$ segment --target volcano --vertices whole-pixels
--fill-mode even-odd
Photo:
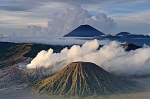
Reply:
[[[126,91],[132,89],[133,85],[134,85],[132,82],[124,80],[120,78],[114,76],[109,73],[100,67],[93,63],[87,62],[75,62],[68,64],[66,67],[54,75],[50,77],[44,79],[38,80],[28,85],[28,88],[32,91],[37,92],[35,93],[40,93],[52,95],[56,95],[75,96],[81,96],[86,97],[84,96],[100,95],[123,91],[126,90]]]
[[[105,34],[96,29],[89,25],[82,25],[78,27],[69,33],[63,36],[66,37],[93,37],[98,36],[105,35]]]

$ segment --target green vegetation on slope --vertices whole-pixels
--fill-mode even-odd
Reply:
[[[12,47],[10,46],[18,45],[16,43],[6,42],[0,42],[0,51],[7,50],[5,49]]]
[[[24,44],[20,45],[11,46],[10,48],[9,48],[5,50],[0,52],[0,69],[5,67],[13,65],[22,61],[26,60],[27,58],[23,56],[25,54],[31,50],[31,49],[30,45]]]
[[[9,48],[5,50],[0,52],[0,63],[7,62],[11,60],[13,60],[17,58],[23,57],[24,54],[28,52],[31,48],[31,47],[25,44],[21,45],[16,45]]]

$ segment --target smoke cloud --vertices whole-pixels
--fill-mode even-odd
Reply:
[[[61,37],[68,33],[77,27],[84,24],[88,24],[105,33],[106,31],[106,33],[110,30],[114,28],[116,25],[116,24],[113,19],[112,19],[108,17],[103,13],[99,13],[98,15],[94,16],[90,15],[88,11],[83,9],[79,6],[72,10],[68,8],[63,12],[52,18],[48,23],[47,27],[44,28],[40,26],[30,26],[28,27],[29,31],[29,35],[40,36],[59,36]]]
[[[126,75],[130,76],[137,75],[145,75],[150,74],[150,51],[150,47],[146,46],[142,46],[144,47],[136,50],[134,50],[127,52],[122,46],[121,47],[119,42],[113,41],[111,43],[104,46],[98,50],[97,50],[99,46],[99,42],[96,40],[92,40],[94,41],[88,41],[81,46],[81,47],[77,45],[72,46],[70,49],[66,48],[65,48],[59,53],[53,53],[53,49],[49,49],[48,51],[42,50],[44,51],[39,52],[37,56],[32,60],[30,64],[27,65],[27,68],[38,68],[42,66],[46,67],[53,66],[54,71],[56,72],[60,70],[66,66],[68,64],[72,62],[79,61],[91,62],[95,63],[107,71],[113,73],[120,75]]]

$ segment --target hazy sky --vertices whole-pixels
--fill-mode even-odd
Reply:
[[[52,18],[57,16],[61,13],[68,8],[73,9],[75,7],[80,5],[82,9],[89,11],[87,12],[91,17],[96,15],[100,13],[105,13],[103,14],[110,18],[117,24],[115,28],[112,29],[110,33],[116,34],[117,33],[123,31],[132,32],[130,33],[146,34],[150,33],[150,0],[0,0],[0,34],[6,35],[9,34],[13,35],[13,33],[20,34],[18,33],[25,34],[29,32],[28,26],[33,25],[38,26],[47,27],[48,21],[50,21]]]

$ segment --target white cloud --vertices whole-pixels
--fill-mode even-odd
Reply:
[[[141,12],[126,14],[125,13],[116,15],[117,16],[112,16],[112,17],[115,21],[116,23],[117,21],[117,25],[116,32],[117,30],[116,34],[118,32],[125,31],[135,34],[145,34],[149,33],[150,18],[147,16],[150,16],[150,12],[149,14],[146,10],[146,12]]]
[[[91,41],[92,38],[86,38],[82,39],[78,38],[71,38],[73,37],[69,38],[63,38],[65,37],[61,38],[52,38],[46,37],[48,38],[44,37],[37,37],[29,35],[28,36],[24,36],[23,33],[19,34],[14,33],[16,34],[14,35],[18,35],[14,37],[14,36],[12,37],[13,34],[12,33],[7,35],[8,34],[2,34],[0,33],[1,36],[3,36],[3,38],[0,38],[0,41],[9,42],[24,43],[36,43],[41,44],[56,45],[68,45],[79,44],[81,45],[87,41]],[[102,46],[103,45],[110,43],[110,40],[99,40],[99,42]]]
[[[114,20],[108,17],[103,13],[100,13],[94,17],[96,18],[94,20],[90,14],[89,14],[87,10],[85,10],[80,7],[75,7],[75,9],[69,9],[69,8],[67,9],[63,12],[52,18],[48,23],[48,24],[47,28],[43,28],[39,26],[30,26],[29,30],[31,31],[29,33],[34,35],[39,34],[42,36],[62,36],[68,33],[77,27],[84,24],[88,24],[105,33],[106,31],[106,33],[110,30],[114,28],[116,25],[117,24],[113,21]]]
[[[81,5],[81,6],[89,11],[92,15],[96,15],[98,13],[104,13],[115,20],[115,22],[118,22],[119,18],[122,18],[121,23],[127,23],[128,21],[128,24],[124,24],[125,28],[130,30],[131,27],[129,26],[131,22],[140,21],[140,22],[136,24],[146,23],[149,24],[149,14],[145,14],[150,12],[149,11],[148,5],[150,2],[149,0],[135,0],[137,1],[129,0],[125,0],[127,1],[121,0],[117,0],[113,1],[107,0],[77,0],[73,1],[69,0],[26,0],[3,0],[0,5],[0,14],[1,12],[0,20],[9,24],[1,24],[1,27],[7,28],[8,29],[12,27],[13,27],[17,29],[19,27],[23,27],[25,30],[28,25],[35,25],[44,26],[45,28],[45,23],[50,20],[48,19],[53,17],[56,12],[57,14],[61,12],[65,9],[67,8],[71,8],[77,5]],[[125,15],[127,15],[132,12],[133,12],[133,15],[138,15],[138,14],[134,12],[141,12],[141,17],[140,15],[138,19],[137,17],[131,18],[132,20],[123,19],[123,18],[127,18],[129,17]],[[142,26],[135,27],[140,29],[136,31],[139,33],[139,30],[144,31],[144,33],[148,33],[143,30],[146,28],[139,28]],[[120,15],[123,13],[119,13],[123,11],[125,11],[124,15]],[[141,10],[137,9],[138,5]],[[120,12],[117,12],[118,10],[119,9]],[[119,16],[115,18],[114,16]],[[21,32],[23,31],[19,31],[18,33]],[[133,26],[134,30],[137,30],[134,28]],[[121,30],[120,28],[120,30],[119,33]]]
[[[29,65],[26,66],[29,68],[38,68],[42,66],[46,67],[53,66],[54,66],[53,70],[56,71],[58,71],[65,67],[68,64],[72,62],[80,61],[91,62],[95,63],[101,67],[109,72],[110,72],[121,75],[127,75],[131,76],[138,75],[149,75],[150,67],[149,68],[150,60],[150,47],[147,46],[139,49],[130,51],[128,53],[121,45],[120,47],[120,43],[114,41],[109,44],[104,46],[99,50],[96,49],[99,47],[99,44],[97,40],[92,40],[94,41],[88,41],[81,46],[81,47],[77,45],[72,46],[70,49],[65,48],[59,53],[53,53],[53,49],[50,49],[47,51],[44,50],[38,53],[36,57],[33,59]]]

